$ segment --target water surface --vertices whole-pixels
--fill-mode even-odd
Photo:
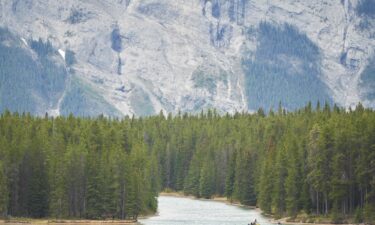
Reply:
[[[160,196],[158,199],[158,215],[140,221],[141,224],[146,225],[246,225],[255,220],[256,218],[260,225],[270,225],[269,219],[262,216],[258,211],[251,209],[230,205],[222,202],[202,200],[167,196]]]

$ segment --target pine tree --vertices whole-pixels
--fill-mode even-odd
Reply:
[[[203,163],[200,174],[199,187],[199,192],[200,197],[205,198],[211,198],[214,193],[214,180],[213,164],[208,161],[205,162],[207,163]]]
[[[1,192],[0,199],[0,219],[1,217],[5,217],[7,216],[8,198],[8,190],[6,176],[4,169],[3,163],[4,162],[0,161],[0,194]]]
[[[66,166],[64,160],[63,161],[64,155],[65,145],[62,134],[56,134],[52,139],[53,147],[50,146],[50,148],[53,148],[52,153],[49,158],[49,180],[50,194],[49,199],[50,197],[49,204],[50,202],[49,210],[49,214],[57,218],[62,218],[68,215],[67,210],[68,212],[67,206],[68,207],[66,187],[66,181],[65,179],[66,175],[65,170]]]
[[[195,155],[193,158],[191,163],[190,166],[188,174],[185,179],[184,189],[184,193],[198,197],[200,197],[200,179],[201,169],[200,162],[198,158],[198,155]]]
[[[94,158],[89,159],[89,165],[87,175],[86,204],[87,202],[86,210],[86,214],[87,218],[94,219],[98,219],[103,217],[104,208],[103,207],[103,197],[105,185],[105,180],[100,171],[102,166],[99,160],[94,156],[90,156]]]
[[[333,158],[333,164],[332,166],[333,174],[331,182],[331,187],[332,189],[330,197],[332,199],[333,203],[333,221],[338,223],[342,222],[339,216],[340,212],[340,208],[341,209],[343,210],[342,205],[345,197],[347,193],[346,192],[346,180],[345,167],[344,169],[345,163],[345,157],[343,153],[337,153]]]
[[[44,217],[48,215],[48,183],[47,176],[44,159],[43,155],[39,152],[35,152],[32,158],[31,174],[29,186],[29,191],[27,197],[27,205],[28,215],[34,218],[40,218]]]
[[[325,208],[324,212],[328,214],[328,187],[330,179],[330,168],[326,168],[330,165],[327,162],[331,161],[328,155],[330,150],[331,149],[325,149],[324,146],[328,146],[327,140],[325,138],[327,133],[322,133],[321,128],[316,124],[310,132],[309,144],[308,159],[309,173],[307,178],[314,189],[316,194],[314,199],[316,206],[316,213],[318,214],[322,213],[321,208]]]
[[[239,153],[240,158],[237,160],[235,180],[234,189],[234,195],[242,204],[249,205],[255,205],[256,203],[255,189],[255,185],[252,173],[251,174],[252,168],[252,161],[250,153],[246,153],[240,152],[242,153]]]
[[[235,174],[236,168],[235,170],[236,162],[236,154],[234,151],[231,156],[229,160],[228,171],[226,177],[226,185],[225,189],[226,191],[225,193],[226,197],[232,200],[233,195],[234,191],[235,179],[236,172]]]
[[[285,182],[285,186],[286,198],[285,196],[286,204],[286,209],[289,216],[293,217],[297,216],[299,209],[299,204],[300,192],[301,188],[300,181],[298,157],[298,147],[293,137],[288,136],[288,142],[285,147],[287,148],[288,152],[286,163],[285,167],[287,168],[287,176]]]
[[[272,195],[272,210],[274,214],[281,217],[286,210],[285,200],[287,195],[286,194],[285,186],[284,185],[286,181],[287,175],[287,170],[285,166],[286,165],[287,165],[285,154],[285,149],[281,148],[277,153],[275,168],[275,173],[273,190]]]
[[[271,195],[273,188],[273,172],[271,168],[271,164],[272,166],[273,164],[270,157],[263,162],[263,164],[261,172],[259,184],[260,188],[258,188],[259,192],[258,195],[259,205],[262,210],[267,213],[271,213],[271,206],[272,200]]]

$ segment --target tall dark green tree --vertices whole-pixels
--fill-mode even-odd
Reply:
[[[0,199],[0,217],[4,217],[7,216],[8,198],[9,193],[8,192],[8,186],[4,169],[2,161],[0,161],[0,194],[1,192]]]

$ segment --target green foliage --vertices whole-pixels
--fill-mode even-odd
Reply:
[[[363,212],[358,206],[355,212],[354,221],[354,222],[358,224],[361,223],[363,223]]]
[[[285,200],[286,198],[286,193],[285,186],[287,174],[286,165],[285,149],[280,149],[277,153],[276,159],[275,170],[275,176],[273,181],[274,183],[272,194],[272,212],[276,215],[281,217],[286,210]]]
[[[239,155],[240,157],[235,161],[237,162],[235,172],[234,192],[233,195],[234,195],[236,199],[240,200],[241,203],[245,205],[256,205],[255,186],[254,188],[255,184],[253,177],[253,164],[251,155],[248,153],[240,153]]]
[[[200,194],[199,196],[203,198],[210,198],[214,193],[214,174],[213,170],[214,168],[212,164],[212,163],[207,162],[202,166],[200,178],[199,182],[200,186],[199,185]]]
[[[4,171],[3,164],[0,159],[0,194],[1,192],[0,199],[0,218],[7,216],[7,212],[8,194],[7,185],[5,172]]]
[[[287,175],[285,179],[285,195],[286,193],[285,201],[287,214],[292,217],[295,217],[298,213],[300,197],[301,190],[299,188],[302,183],[300,175],[300,164],[301,164],[298,160],[298,146],[295,139],[294,140],[292,136],[290,139],[290,143],[285,143],[285,149],[289,150],[287,157],[285,160],[286,166],[286,170]]]
[[[198,197],[202,196],[200,194],[200,178],[201,174],[200,165],[199,159],[196,157],[194,157],[191,163],[188,174],[186,177],[184,187],[184,192],[189,195],[193,195]]]
[[[157,203],[155,198],[159,190],[158,177],[156,161],[148,161],[146,146],[143,142],[143,138],[136,129],[128,132],[130,140],[134,143],[131,148],[126,150],[122,148],[122,127],[132,128],[127,122],[111,121],[101,118],[93,120],[69,117],[65,118],[60,117],[52,119],[46,118],[33,118],[28,115],[22,115],[6,113],[0,118],[0,141],[5,144],[0,148],[0,209],[1,216],[7,215],[38,218],[43,217],[68,218],[88,218],[92,219],[113,218],[125,219],[130,218],[137,218],[139,214],[156,211]]]
[[[224,195],[229,199],[248,205],[257,205],[267,214],[296,217],[302,212],[331,219],[335,222],[342,222],[351,215],[359,221],[373,223],[375,195],[375,112],[360,105],[353,112],[335,107],[332,111],[328,104],[313,110],[310,104],[305,108],[289,113],[281,109],[266,116],[261,110],[256,114],[240,114],[220,116],[213,109],[198,115],[180,114],[166,117],[162,114],[145,118],[108,119],[103,117],[93,118],[78,118],[72,117],[42,118],[6,112],[0,117],[0,192],[9,194],[0,195],[0,211],[2,215],[33,217],[79,218],[101,219],[106,218],[137,219],[139,215],[155,212],[157,208],[156,197],[159,191],[167,189],[205,198]]]
[[[235,170],[236,160],[236,156],[234,153],[230,158],[228,164],[228,166],[226,178],[225,195],[228,199],[231,198],[234,192],[235,176],[236,168]]]
[[[374,203],[369,203],[371,204],[367,204],[364,209],[364,221],[369,224],[375,224],[375,207]]]
[[[263,209],[265,213],[271,213],[271,209],[272,195],[271,195],[273,187],[273,182],[272,180],[273,176],[271,168],[271,162],[267,160],[263,162],[263,166],[261,171],[258,192],[258,202],[259,206]]]

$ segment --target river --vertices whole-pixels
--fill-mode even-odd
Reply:
[[[158,199],[158,215],[138,221],[144,225],[246,225],[255,220],[256,219],[259,225],[270,225],[269,219],[266,218],[259,213],[259,211],[242,207],[230,205],[222,202],[206,200],[198,200],[186,198],[166,196],[160,196]]]

